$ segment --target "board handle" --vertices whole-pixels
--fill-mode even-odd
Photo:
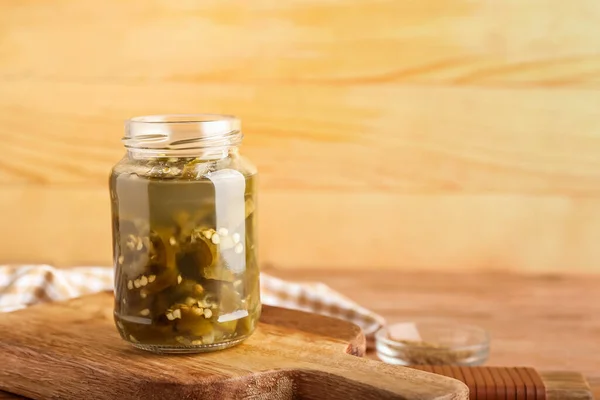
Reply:
[[[305,361],[303,366],[297,366],[293,371],[296,393],[300,399],[319,399],[346,400],[353,398],[368,400],[382,399],[397,400],[403,399],[428,400],[466,400],[470,397],[468,388],[463,382],[447,377],[402,366],[395,366],[372,360],[361,358],[346,354],[332,353],[324,357],[320,356],[317,364],[313,364],[307,368]]]

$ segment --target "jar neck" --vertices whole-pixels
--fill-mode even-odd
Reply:
[[[167,158],[171,159],[188,158],[192,158],[205,161],[214,161],[229,158],[234,158],[239,156],[239,146],[224,148],[209,148],[200,150],[188,151],[181,151],[165,150],[160,152],[150,151],[146,149],[136,148],[128,148],[126,154],[129,159],[138,160],[146,160]]]
[[[138,117],[128,120],[126,126],[126,133],[122,140],[130,158],[139,159],[166,158],[195,158],[205,160],[218,160],[237,154],[243,136],[241,132],[239,120],[233,116],[209,114],[183,114],[181,115],[157,115]]]

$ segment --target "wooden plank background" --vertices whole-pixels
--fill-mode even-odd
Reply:
[[[260,169],[260,262],[282,268],[367,268],[600,272],[600,3],[596,0],[259,0],[255,1],[79,0],[3,0],[0,4],[0,180],[0,262],[41,262],[63,265],[110,264],[110,227],[107,179],[109,169],[122,155],[123,120],[131,116],[154,113],[204,112],[233,113],[242,118],[245,135],[243,150]]]

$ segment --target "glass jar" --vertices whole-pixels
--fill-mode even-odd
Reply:
[[[256,168],[238,153],[242,138],[239,120],[233,116],[200,114],[196,115],[162,115],[137,117],[127,121],[124,142],[127,153],[112,169],[109,182],[112,212],[113,258],[116,269],[114,315],[116,325],[122,338],[138,348],[161,353],[186,353],[218,350],[238,344],[253,333],[261,312],[256,241]]]

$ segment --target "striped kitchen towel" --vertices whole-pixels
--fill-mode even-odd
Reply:
[[[114,269],[105,267],[81,267],[65,269],[58,269],[48,265],[21,265],[17,266],[0,266],[0,312],[10,312],[40,303],[65,300],[103,291],[113,291]],[[317,313],[347,320],[360,326],[367,338],[367,346],[372,347],[375,332],[386,322],[381,316],[363,307],[324,284],[316,282],[291,282],[262,273],[261,278],[261,299],[264,304]]]

